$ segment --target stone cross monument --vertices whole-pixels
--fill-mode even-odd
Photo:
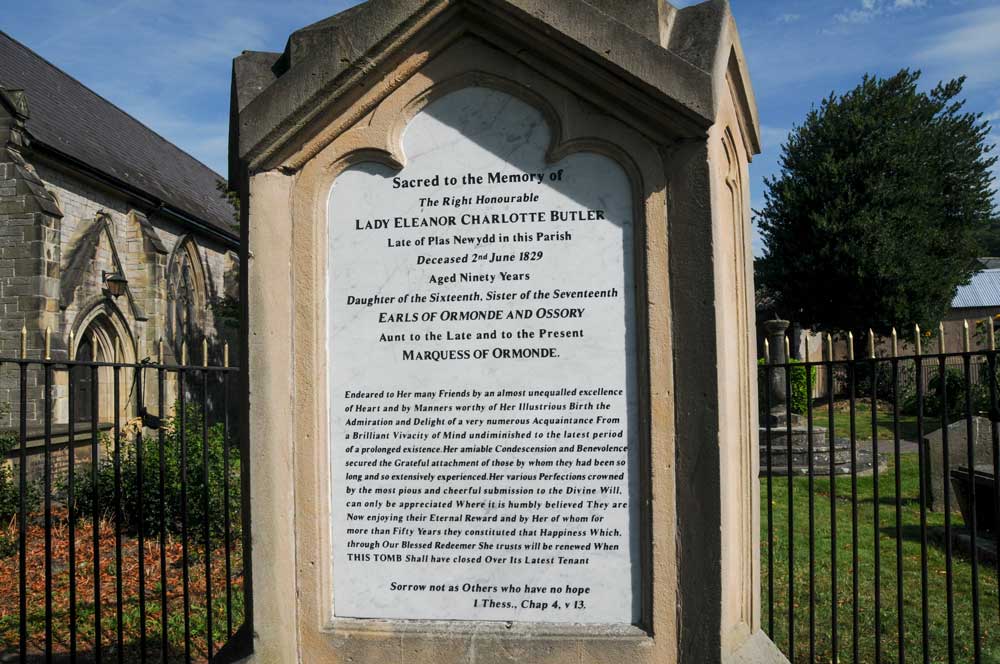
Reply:
[[[231,134],[231,178],[243,194],[247,287],[249,403],[255,662],[559,663],[776,662],[783,657],[760,630],[756,391],[747,163],[760,148],[757,113],[736,26],[725,0],[678,9],[661,0],[371,0],[292,34],[283,53],[245,53],[234,61]]]

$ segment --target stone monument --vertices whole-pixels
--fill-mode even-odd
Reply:
[[[790,324],[788,320],[774,319],[763,323],[768,342],[770,364],[779,365],[767,372],[770,410],[761,414],[764,419],[759,430],[761,475],[809,475],[828,476],[832,465],[835,474],[848,474],[855,470],[863,473],[873,468],[873,455],[869,447],[855,445],[853,453],[850,438],[834,437],[831,442],[829,429],[823,426],[829,420],[820,415],[810,431],[807,418],[790,410],[789,403],[792,394],[788,384],[789,373],[783,365],[791,359],[786,356],[786,335]],[[768,403],[762,396],[760,404],[762,410]],[[804,366],[797,371],[806,371]]]
[[[533,663],[773,662],[785,660],[760,629],[756,409],[747,164],[760,147],[756,109],[735,24],[726,3],[716,0],[680,10],[661,0],[372,0],[292,34],[283,53],[245,53],[234,61],[230,177],[242,193],[247,254],[249,405],[255,656],[258,662],[505,662]]]
[[[768,388],[770,392],[770,411],[766,414],[772,426],[782,426],[786,424],[788,418],[787,405],[789,396],[785,370],[773,370],[769,375]],[[778,365],[785,363],[788,359],[785,352],[787,331],[790,324],[788,320],[774,319],[763,322],[764,330],[767,336],[770,363]],[[792,414],[793,423],[797,424],[797,415]],[[759,395],[762,400],[765,395]]]

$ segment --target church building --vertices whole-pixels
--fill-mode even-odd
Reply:
[[[180,362],[182,342],[187,341],[190,359],[200,363],[203,338],[211,343],[211,364],[222,364],[221,346],[227,334],[220,311],[238,299],[238,227],[234,208],[223,195],[221,176],[8,35],[0,32],[0,358],[17,358],[21,353],[23,329],[29,359],[43,358],[48,331],[51,358],[125,362],[157,361],[162,339],[166,364]],[[110,423],[114,416],[110,374],[102,368],[95,385],[85,371],[75,371],[72,389],[64,369],[53,371],[52,422],[56,435],[67,426],[69,389],[75,392],[74,422],[92,422],[92,391],[99,391],[98,421]],[[6,362],[0,370],[0,431],[16,431],[20,421],[18,366]],[[43,371],[29,371],[26,412],[30,437],[37,444],[44,421]],[[122,378],[120,415],[131,417],[137,412],[130,378]]]

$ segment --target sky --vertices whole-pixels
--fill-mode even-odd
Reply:
[[[220,173],[226,174],[231,60],[243,50],[281,51],[290,32],[357,4],[355,0],[211,0],[36,0],[5,7],[0,28]],[[889,75],[904,67],[921,69],[923,88],[962,75],[968,76],[964,93],[969,111],[980,112],[992,124],[991,142],[1000,143],[1000,0],[730,0],[745,50],[759,111],[763,148],[750,165],[752,208],[763,205],[764,180],[778,171],[781,144],[792,127],[801,123],[809,109],[832,92],[844,92],[854,87],[865,73]],[[755,253],[762,251],[755,233]]]

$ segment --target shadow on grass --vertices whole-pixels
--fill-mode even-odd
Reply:
[[[103,648],[99,661],[93,649],[78,652],[74,659],[67,653],[53,654],[49,660],[43,652],[30,652],[23,664],[69,664],[74,661],[78,664],[97,664],[97,662],[119,662],[119,655],[116,648]],[[210,664],[231,664],[249,656],[252,651],[252,634],[248,625],[243,625],[235,633],[232,638],[213,655]],[[158,645],[147,642],[144,658],[139,641],[126,643],[122,651],[121,662],[155,662],[182,663],[187,661],[184,651],[169,650],[165,659]],[[16,650],[0,654],[0,664],[6,664],[21,661]],[[208,662],[204,654],[193,653],[190,662]]]

